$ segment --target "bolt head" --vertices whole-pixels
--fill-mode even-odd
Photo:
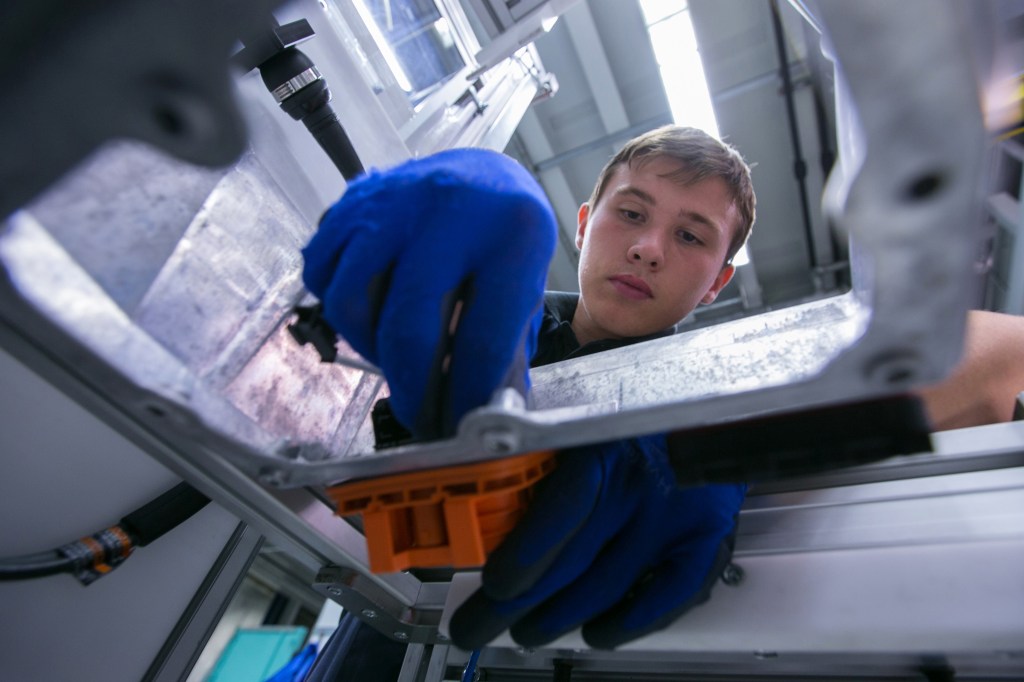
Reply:
[[[335,596],[339,596],[343,594],[343,590],[341,588],[334,586],[327,588],[327,592],[331,595]]]
[[[895,351],[881,354],[870,361],[866,367],[865,374],[867,379],[873,383],[888,387],[901,387],[909,385],[919,375],[920,365],[920,359],[916,354],[910,351]]]
[[[361,615],[368,619],[372,619],[377,617],[378,615],[376,611],[372,609],[364,609],[361,611]]]
[[[408,633],[401,631],[394,632],[394,636],[396,639],[404,641],[409,639]]]
[[[259,475],[259,479],[262,484],[272,487],[281,487],[286,481],[286,477],[284,471],[277,469],[266,469]]]
[[[514,452],[518,447],[519,443],[518,435],[509,429],[496,427],[484,430],[481,435],[481,441],[484,448],[490,452],[501,454]]]
[[[735,586],[740,584],[743,580],[745,576],[744,570],[741,566],[731,563],[726,566],[721,575],[722,581],[729,586]]]

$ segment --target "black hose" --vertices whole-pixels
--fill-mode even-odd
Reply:
[[[60,555],[55,551],[44,552],[5,559],[0,559],[0,581],[7,581],[18,580],[48,576],[64,572],[71,572],[75,566],[74,559]]]
[[[288,47],[278,51],[258,66],[265,85],[277,97],[280,88],[284,87],[287,94],[278,99],[281,108],[294,119],[302,122],[348,182],[364,172],[364,168],[348,136],[330,105],[331,93],[325,81],[320,75],[312,61],[303,53],[294,47]],[[299,89],[292,92],[290,84],[298,77],[316,78]]]
[[[119,525],[132,537],[133,545],[141,547],[147,545],[195,514],[209,502],[208,498],[188,484],[183,482],[121,519]]]
[[[792,146],[795,158],[794,165],[794,172],[797,180],[807,249],[811,268],[815,270],[818,266],[814,237],[812,230],[806,184],[807,169],[802,150],[793,95],[793,87],[788,62],[788,57],[785,45],[785,38],[778,6],[778,0],[774,0],[770,5],[773,30],[779,62],[779,70],[783,83],[784,96]]]
[[[209,499],[186,483],[180,484],[122,518],[119,524],[50,551],[4,559],[0,559],[0,582],[44,577],[61,573],[72,573],[84,584],[89,584],[122,563],[135,548],[147,545],[192,516],[208,503]]]

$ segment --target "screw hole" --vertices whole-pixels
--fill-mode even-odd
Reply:
[[[894,385],[908,382],[914,375],[914,370],[907,368],[896,368],[891,370],[890,370],[886,377],[887,382]]]
[[[170,136],[177,137],[182,135],[186,132],[187,126],[184,117],[172,107],[165,105],[158,105],[153,111],[153,115],[156,123],[159,129]]]
[[[867,367],[865,376],[873,383],[893,387],[900,387],[905,386],[917,377],[920,364],[920,359],[913,351],[897,349],[877,356]]]
[[[913,201],[922,201],[930,198],[939,192],[945,186],[945,178],[943,174],[938,172],[924,173],[908,184],[906,191],[906,196]]]

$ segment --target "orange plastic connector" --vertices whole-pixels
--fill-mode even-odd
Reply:
[[[420,568],[446,566],[462,568],[480,566],[521,517],[530,498],[532,486],[555,467],[554,451],[542,451],[505,459],[417,472],[342,484],[326,489],[341,516],[362,513],[372,573],[394,572],[416,567]]]

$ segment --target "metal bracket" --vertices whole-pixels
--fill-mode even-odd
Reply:
[[[421,590],[435,594],[422,605],[418,599],[416,607],[408,606],[380,588],[371,578],[353,569],[335,566],[321,568],[314,582],[314,588],[327,598],[335,601],[369,625],[383,634],[395,640],[421,644],[445,644],[450,640],[438,631],[448,585],[444,583],[423,583]]]

